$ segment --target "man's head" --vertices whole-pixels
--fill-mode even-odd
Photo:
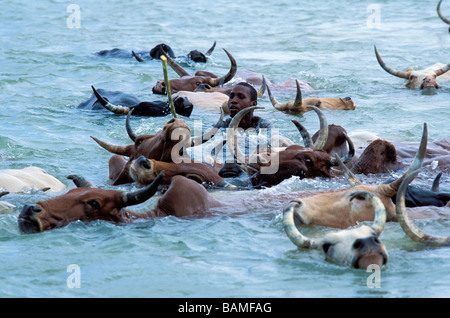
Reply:
[[[245,82],[241,82],[234,86],[229,95],[229,103],[230,117],[234,117],[239,111],[248,107],[255,106],[257,105],[257,91],[253,86]]]

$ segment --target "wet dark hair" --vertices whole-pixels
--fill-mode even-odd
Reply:
[[[250,97],[251,101],[257,101],[257,92],[255,88],[253,86],[246,82],[240,82],[235,85],[237,86],[243,86],[249,88],[250,93]]]

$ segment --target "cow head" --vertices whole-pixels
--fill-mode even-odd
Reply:
[[[221,109],[221,115],[217,123],[210,129],[200,136],[191,137],[191,129],[183,119],[175,118],[170,119],[164,126],[162,130],[153,135],[136,135],[130,125],[130,117],[132,112],[128,113],[126,120],[126,129],[130,139],[135,143],[130,145],[124,146],[116,145],[91,136],[99,145],[109,152],[119,155],[129,157],[128,162],[121,176],[121,180],[127,179],[130,183],[128,172],[129,165],[131,161],[141,156],[159,161],[172,162],[178,158],[182,158],[186,156],[185,149],[189,147],[193,147],[201,144],[211,139],[216,134],[223,121],[224,113]]]
[[[445,17],[444,16],[441,11],[440,7],[442,0],[440,0],[437,6],[437,11],[438,15],[441,19],[444,22],[449,25],[450,25],[450,20]],[[450,31],[450,26],[449,28],[449,33]]]
[[[175,93],[179,91],[193,91],[201,84],[207,84],[214,87],[227,82],[231,80],[234,76],[237,69],[237,65],[235,60],[231,54],[224,49],[231,62],[231,66],[229,72],[225,75],[219,78],[211,76],[205,76],[204,72],[202,76],[196,76],[199,74],[192,76],[170,57],[165,55],[169,64],[177,73],[181,77],[178,79],[173,79],[169,80],[169,82],[171,93]],[[159,80],[153,88],[152,90],[154,94],[167,94],[164,80]]]
[[[137,216],[132,212],[125,210],[126,207],[142,203],[149,199],[156,193],[160,181],[161,183],[163,172],[150,185],[135,191],[128,192],[85,187],[80,187],[72,190],[61,196],[44,201],[38,202],[34,205],[25,205],[18,217],[18,224],[19,228],[22,233],[34,233],[62,227],[74,221],[85,221],[102,220],[114,222],[128,222]]]
[[[159,59],[162,54],[163,56],[163,52],[164,52],[168,55],[174,58],[175,56],[175,55],[171,47],[170,46],[163,43],[161,43],[152,48],[149,53],[152,58],[155,59]]]
[[[181,175],[205,185],[213,185],[221,187],[234,187],[234,186],[225,181],[213,168],[212,166],[206,163],[198,163],[194,162],[182,163],[173,163],[163,162],[151,159],[148,159],[143,156],[141,156],[134,160],[133,160],[130,166],[130,174],[133,180],[141,185],[147,185],[154,181],[155,178],[159,175],[161,171],[165,171],[163,181],[164,184],[169,184],[173,176],[177,175]]]
[[[390,74],[407,80],[406,87],[412,89],[439,89],[439,86],[436,81],[436,78],[450,70],[450,63],[437,70],[429,69],[415,71],[414,69],[408,68],[406,72],[396,70],[386,65],[379,54],[376,47],[374,45],[376,57],[378,62],[383,69]]]
[[[386,219],[386,212],[383,204],[377,196],[370,192],[361,191],[357,191],[352,193],[349,199],[351,203],[354,200],[361,200],[366,202],[371,205],[375,212],[375,218],[372,226],[364,225],[326,234],[323,238],[317,239],[309,238],[302,234],[297,228],[294,218],[299,219],[302,223],[301,216],[297,213],[302,203],[301,201],[294,201],[288,204],[284,209],[283,224],[286,234],[293,243],[300,248],[317,249],[321,251],[326,255],[326,259],[337,264],[357,268],[365,269],[371,264],[375,264],[381,267],[388,261],[388,255],[385,246],[378,238],[384,227]]]
[[[305,146],[295,145],[289,145],[286,147],[277,148],[273,147],[266,151],[258,152],[253,153],[248,159],[239,148],[235,140],[235,132],[239,124],[240,119],[248,112],[258,107],[251,107],[241,110],[232,120],[227,131],[227,143],[229,151],[239,164],[244,164],[244,170],[253,175],[251,178],[253,184],[260,184],[265,182],[269,185],[274,185],[292,176],[298,176],[302,178],[327,177],[332,177],[331,166],[338,166],[338,162],[333,158],[323,149],[328,140],[328,126],[324,115],[316,106],[307,106],[312,108],[318,115],[320,120],[320,129],[316,137],[315,143],[313,142],[305,127],[296,120],[292,120],[302,136]],[[347,162],[351,160],[354,154],[354,148],[352,142],[344,132],[343,137],[348,141],[349,149],[348,153],[343,160]],[[272,170],[267,170],[267,166],[273,166],[276,165],[275,172]]]
[[[381,139],[377,139],[369,144],[364,150],[363,152],[356,162],[352,164],[351,171],[355,174],[368,174],[387,173],[391,171],[395,168],[401,165],[397,160],[397,155],[396,150],[393,144],[387,141]]]
[[[210,49],[204,54],[201,52],[197,50],[193,50],[189,52],[187,56],[188,56],[189,59],[195,62],[200,62],[205,63],[207,62],[207,58],[211,55],[216,45],[216,41],[215,41]]]
[[[315,106],[321,109],[348,110],[353,110],[357,107],[354,102],[350,97],[340,98],[310,98],[302,99],[302,93],[300,87],[299,81],[296,79],[296,85],[297,91],[295,100],[290,101],[283,103],[279,103],[273,96],[268,85],[267,87],[267,91],[272,104],[274,108],[280,111],[291,114],[302,114],[306,112],[312,110],[307,106]],[[263,76],[263,83],[265,83],[265,79]]]
[[[400,177],[391,182],[377,185],[363,185],[342,162],[337,154],[336,157],[338,163],[347,179],[352,187],[345,189],[337,189],[333,191],[327,191],[295,201],[302,204],[296,205],[296,211],[303,223],[340,228],[347,228],[351,226],[355,226],[358,222],[373,220],[373,208],[367,202],[360,200],[352,200],[352,193],[356,191],[364,191],[374,193],[383,203],[389,220],[396,221],[395,206],[391,199],[397,192],[400,185],[408,174],[412,171],[417,171],[422,165],[426,150],[427,136],[427,128],[425,123],[422,139],[418,150],[414,159],[405,173]]]

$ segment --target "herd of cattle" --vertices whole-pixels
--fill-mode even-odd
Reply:
[[[149,52],[129,52],[117,49],[98,52],[96,55],[135,59],[140,62],[165,56],[170,66],[181,77],[167,81],[158,81],[153,88],[154,95],[172,93],[173,103],[157,101],[142,101],[132,95],[92,87],[94,94],[78,108],[91,109],[103,109],[126,116],[125,128],[132,142],[127,145],[117,145],[92,136],[100,146],[113,154],[109,162],[109,178],[113,186],[136,182],[142,187],[130,192],[98,188],[79,176],[70,176],[77,187],[59,196],[23,207],[18,217],[18,225],[21,233],[34,233],[62,227],[73,221],[104,220],[114,222],[130,222],[139,218],[174,216],[206,216],[211,209],[219,209],[231,203],[218,201],[211,192],[211,188],[227,191],[241,191],[274,186],[289,178],[331,178],[344,175],[350,184],[349,188],[299,192],[286,194],[283,212],[283,225],[289,239],[300,248],[316,248],[323,251],[329,261],[357,268],[366,268],[371,264],[384,265],[388,259],[386,248],[379,238],[386,221],[397,221],[412,240],[437,245],[449,245],[450,237],[434,237],[422,232],[409,219],[406,207],[450,206],[450,193],[439,193],[439,177],[450,169],[450,139],[428,141],[427,125],[424,123],[422,139],[416,143],[392,143],[375,137],[363,147],[359,146],[358,135],[347,134],[344,127],[328,124],[322,110],[326,109],[355,110],[356,106],[351,98],[302,98],[302,90],[313,90],[307,82],[290,80],[278,85],[296,88],[295,100],[280,104],[273,96],[272,90],[278,86],[254,70],[239,70],[235,58],[224,48],[231,65],[227,74],[220,76],[204,71],[191,75],[180,65],[189,60],[203,64],[214,51],[215,44],[204,54],[195,49],[185,56],[175,57],[172,49],[166,44],[159,44]],[[312,110],[319,117],[320,129],[311,137],[307,129],[296,120],[292,120],[305,144],[300,146],[284,136],[276,136],[278,145],[244,155],[236,139],[240,120],[257,106],[244,109],[232,118],[225,141],[219,143],[215,150],[227,145],[226,149],[234,160],[231,169],[213,153],[209,162],[173,162],[174,152],[186,159],[188,149],[209,141],[220,132],[224,117],[228,112],[228,95],[237,78],[258,87],[258,97],[267,92],[274,109],[299,116]],[[39,168],[29,167],[21,170],[0,170],[0,196],[31,190],[62,192],[66,185]],[[436,64],[426,69],[399,71],[386,65],[374,46],[376,57],[382,69],[391,74],[407,80],[406,87],[411,89],[434,90],[439,89],[438,82],[450,79],[450,64]],[[180,115],[188,117],[197,108],[219,110],[221,115],[216,123],[202,135],[191,137],[191,128],[172,111],[172,107]],[[131,115],[144,116],[168,116],[174,114],[157,134],[149,135],[137,135],[130,126]],[[358,174],[376,174],[407,170],[399,178],[375,185],[364,185],[356,178]],[[409,185],[423,166],[440,172],[430,190]],[[308,238],[298,230],[298,224],[317,225],[340,229],[319,239]],[[145,213],[133,212],[125,208],[145,201],[164,188],[154,209]],[[248,187],[233,185],[228,178],[240,174],[248,179]],[[262,172],[276,159],[278,169],[269,173]],[[16,207],[2,200],[0,208],[7,211]],[[173,132],[185,131],[181,138],[173,138]],[[440,10],[441,0],[438,5],[439,16],[447,23]],[[372,221],[371,225],[360,225],[364,222]]]

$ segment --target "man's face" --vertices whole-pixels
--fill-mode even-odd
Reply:
[[[252,106],[256,106],[257,102],[255,101],[251,101],[249,89],[248,87],[237,85],[232,90],[229,96],[229,106],[230,116],[233,117],[241,110],[248,107]]]

